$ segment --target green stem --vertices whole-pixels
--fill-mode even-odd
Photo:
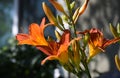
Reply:
[[[70,20],[70,22],[72,25],[74,33],[74,36],[77,37],[76,31],[76,27],[72,17],[73,14],[70,6],[70,0],[65,0],[67,7],[69,15],[69,17],[68,17]]]
[[[91,78],[91,76],[89,70],[87,61],[87,57],[85,53],[85,48],[81,48],[79,44],[79,49],[81,53],[81,62],[85,68],[85,73],[89,76],[87,77]]]
[[[89,78],[91,78],[90,72],[88,66],[87,61],[85,60],[83,60],[82,63],[83,64],[85,68],[85,72]]]
[[[91,76],[87,65],[85,63],[86,67],[86,72],[89,78],[91,78]]]
[[[87,64],[87,60],[86,62],[87,57],[83,48],[80,47],[80,43],[78,46],[81,53],[82,58],[81,56],[82,63],[85,68],[85,71],[84,70],[76,72],[74,73],[79,77],[77,78],[81,78],[81,73],[85,72],[87,74],[89,78],[91,78],[91,77]],[[67,7],[69,15],[67,18],[69,19],[69,25],[71,25],[73,29],[74,33],[73,31],[74,34],[74,37],[77,37],[76,31],[76,27],[74,22],[72,16],[73,15],[72,10],[70,6],[70,0],[65,0]]]

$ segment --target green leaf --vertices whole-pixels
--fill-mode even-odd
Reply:
[[[114,37],[119,37],[119,35],[116,28],[114,26],[113,27],[111,23],[110,25],[110,29]]]

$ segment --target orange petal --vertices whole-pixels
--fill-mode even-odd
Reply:
[[[69,30],[65,30],[62,36],[60,41],[60,45],[59,52],[63,52],[67,50],[70,43],[70,31]]]
[[[37,46],[37,49],[41,50],[41,51],[47,55],[57,55],[59,47],[58,43],[57,43],[53,41],[51,41],[50,43],[49,41],[49,46]]]
[[[31,45],[32,44],[36,44],[32,42],[29,36],[30,35],[24,34],[17,34],[16,38],[19,42],[18,43],[19,45],[23,44],[27,44]]]
[[[37,39],[42,38],[44,38],[44,34],[45,24],[45,18],[43,18],[41,23],[40,26],[38,24],[34,23],[31,24],[29,28],[30,37],[31,35],[32,37]],[[40,39],[40,41],[41,41],[41,40]]]
[[[70,41],[70,36],[71,34],[69,30],[64,30],[64,32],[61,38],[60,43],[61,44],[68,44]]]
[[[60,48],[59,48],[57,56],[58,56],[60,63],[62,63],[63,64],[68,62],[68,49],[70,42],[70,31],[69,30],[65,30],[61,38],[60,44]]]
[[[114,38],[116,39],[108,40],[103,44],[103,48],[104,48],[110,45],[119,41],[120,41],[120,38]]]
[[[46,64],[44,63],[48,60],[58,60],[58,57],[56,56],[48,56],[48,57],[43,60],[42,59],[41,65]]]
[[[96,55],[101,52],[101,49],[98,47],[92,46],[94,45],[89,44],[89,57],[91,58],[95,56]]]
[[[59,61],[62,65],[67,64],[69,60],[68,55],[68,51],[61,51],[63,52],[59,52],[59,54],[57,56]]]
[[[41,50],[41,51],[47,55],[52,55],[51,50],[48,46],[37,46],[37,49]]]
[[[41,32],[40,29],[39,25],[35,23],[32,23],[29,28],[29,35],[32,37],[36,39],[40,36],[38,35],[43,36],[43,34],[40,35]]]
[[[45,25],[45,18],[43,18],[41,23],[39,27],[40,27],[40,32],[41,30],[40,34],[43,35],[44,35],[44,30],[46,26]]]
[[[28,35],[26,34],[18,34],[16,37],[19,42],[19,44],[25,44],[37,46],[40,45],[46,45],[47,47],[48,44],[44,37],[44,31],[45,25],[44,27],[45,19],[44,17],[43,19],[40,26],[38,24],[32,23],[29,28],[29,34]]]
[[[90,37],[91,38],[89,38],[91,42],[91,44],[92,42],[94,46],[102,46],[103,42],[103,33],[99,30],[95,28],[93,28],[89,31]]]

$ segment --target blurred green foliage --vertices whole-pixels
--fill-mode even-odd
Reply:
[[[40,64],[41,60],[42,60],[47,56],[41,52],[34,47],[26,45],[21,45],[23,46],[17,45],[16,45],[17,43],[15,39],[10,39],[8,42],[10,43],[6,46],[1,47],[0,50],[0,78],[53,78],[53,72],[56,67],[56,61],[51,61],[46,62],[46,64],[42,66]]]

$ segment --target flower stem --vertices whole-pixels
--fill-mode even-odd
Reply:
[[[91,78],[91,76],[89,70],[87,61],[87,57],[85,53],[85,47],[81,48],[82,47],[79,47],[81,54],[81,62],[83,65],[85,69],[84,73],[85,72],[88,76],[90,78]]]
[[[88,68],[87,63],[85,64],[86,72],[89,78],[91,78],[91,76]]]
[[[68,17],[70,20],[70,22],[72,25],[74,33],[74,36],[77,37],[76,31],[76,27],[72,16],[73,16],[72,10],[70,6],[70,0],[65,0],[67,7],[69,15],[69,17]]]

